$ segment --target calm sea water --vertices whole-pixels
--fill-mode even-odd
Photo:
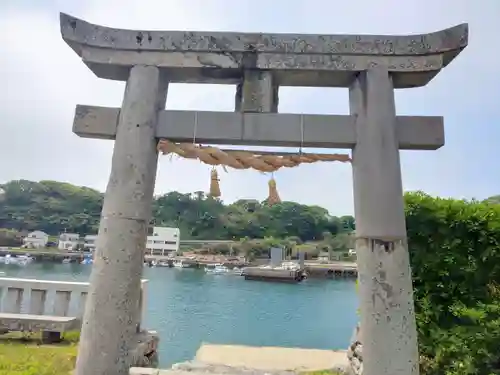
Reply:
[[[325,349],[346,349],[357,320],[357,299],[354,282],[346,280],[307,280],[298,284],[288,284],[248,281],[236,276],[205,274],[202,270],[158,268],[144,268],[144,278],[149,279],[147,312],[143,326],[158,331],[160,335],[160,366],[166,367],[173,363],[191,359],[202,342],[243,345],[297,347]],[[23,267],[0,264],[0,270],[6,273],[1,277],[15,277],[70,281],[87,281],[91,270],[90,265],[39,263]]]

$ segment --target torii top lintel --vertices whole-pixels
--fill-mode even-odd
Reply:
[[[202,82],[235,84],[240,80],[244,69],[272,71],[279,86],[348,87],[355,73],[377,65],[386,66],[393,76],[394,88],[416,87],[426,85],[439,71],[453,60],[468,43],[468,24],[463,24],[434,33],[406,36],[281,34],[214,32],[156,31],[139,31],[110,28],[92,24],[62,13],[60,19],[62,37],[98,77],[126,81],[131,65],[153,65],[169,70],[169,77],[172,82]]]

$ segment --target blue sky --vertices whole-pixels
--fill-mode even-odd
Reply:
[[[0,121],[0,183],[15,179],[54,179],[104,190],[108,181],[113,142],[77,138],[71,131],[74,108],[77,103],[104,106],[120,106],[125,83],[103,80],[95,77],[60,37],[58,14],[62,11],[94,23],[118,28],[310,33],[391,34],[428,33],[466,22],[470,25],[469,47],[425,88],[396,91],[397,114],[416,115],[443,115],[445,119],[446,146],[437,151],[402,151],[403,183],[405,190],[423,190],[434,195],[481,199],[500,193],[500,47],[500,1],[431,0],[381,1],[352,0],[348,2],[319,1],[202,0],[180,1],[156,0],[90,0],[86,1],[66,0],[7,0],[0,3],[0,41],[3,49],[0,64]],[[324,206],[334,215],[353,214],[351,166],[322,163],[278,172],[275,176],[282,199]],[[343,114],[348,114],[348,94],[346,89],[280,88],[280,112]],[[234,86],[194,85],[171,85],[166,108],[231,111],[234,105]],[[156,195],[172,190],[187,192],[208,189],[210,168],[195,161],[174,160],[164,157],[159,162]],[[232,171],[221,174],[222,198],[228,202],[242,198],[264,199],[267,195],[267,176],[253,171]]]

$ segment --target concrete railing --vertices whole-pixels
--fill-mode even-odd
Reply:
[[[42,315],[47,315],[65,317],[71,316],[81,320],[83,316],[89,287],[89,282],[72,282],[14,278],[0,278],[0,313]],[[138,320],[139,325],[145,312],[147,302],[147,284],[148,280],[142,280],[140,302],[139,300],[141,313]]]

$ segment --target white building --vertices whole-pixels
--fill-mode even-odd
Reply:
[[[23,239],[24,247],[35,248],[41,248],[46,247],[49,239],[49,235],[41,231],[35,231],[30,233],[29,232],[28,236]]]
[[[97,235],[85,235],[84,240],[84,249],[90,251],[94,252],[96,245]]]
[[[146,253],[153,255],[167,255],[170,253],[179,251],[180,239],[180,232],[179,228],[161,227],[154,227],[152,236],[147,236]]]
[[[59,237],[58,249],[63,250],[71,250],[76,249],[77,246],[80,242],[80,238],[79,234],[73,233],[61,233]]]

